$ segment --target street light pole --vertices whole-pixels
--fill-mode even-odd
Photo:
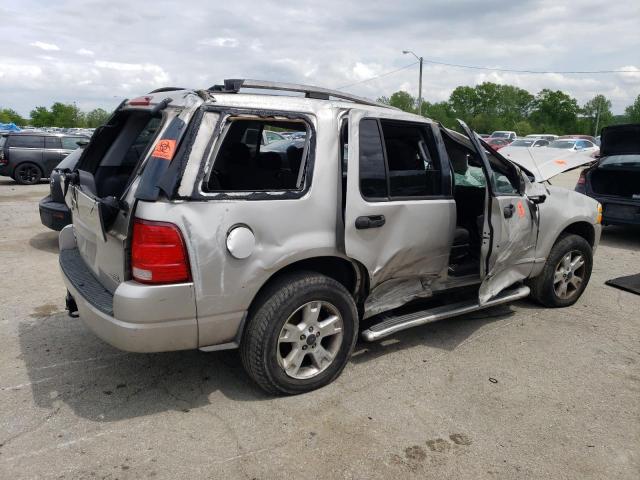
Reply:
[[[407,50],[403,50],[402,54],[406,54],[411,53],[419,62],[419,73],[418,96],[418,111],[419,115],[422,115],[422,87],[423,65],[423,57],[417,55],[412,51]]]

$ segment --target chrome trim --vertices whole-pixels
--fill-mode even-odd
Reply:
[[[525,286],[521,286],[516,289],[502,292],[493,299],[482,305],[477,302],[465,301],[421,311],[407,314],[402,316],[389,318],[377,324],[362,332],[362,338],[366,341],[373,341],[381,339],[395,333],[409,328],[460,315],[476,311],[527,297],[530,293],[529,287]]]

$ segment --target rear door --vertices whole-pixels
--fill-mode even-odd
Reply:
[[[45,136],[44,139],[43,164],[44,170],[44,176],[48,176],[53,169],[59,164],[64,157],[62,147],[61,138],[57,136]]]
[[[5,147],[8,154],[8,159],[14,167],[19,164],[25,162],[31,162],[41,166],[42,164],[42,157],[44,145],[44,140],[42,135],[10,135],[6,143]]]
[[[348,119],[347,178],[345,213],[345,250],[348,256],[362,263],[368,269],[371,294],[365,303],[365,317],[402,305],[414,298],[431,295],[431,284],[446,275],[456,220],[455,203],[451,194],[451,180],[448,159],[441,157],[437,144],[438,139],[430,123],[410,122],[394,118],[392,113],[386,119],[365,110],[352,110]]]
[[[506,288],[527,277],[533,268],[538,227],[537,207],[525,195],[527,181],[521,177],[520,171],[508,162],[502,162],[494,157],[492,162],[476,136],[465,123],[458,120],[470,141],[483,165],[488,187],[486,199],[481,252],[481,272],[482,282],[479,292],[479,303],[484,304]]]

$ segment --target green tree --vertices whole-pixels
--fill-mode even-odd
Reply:
[[[455,114],[449,102],[443,101],[444,102],[431,103],[423,100],[422,109],[422,115],[436,121],[437,121],[447,128],[457,128],[458,125]]]
[[[604,96],[599,94],[587,102],[585,104],[582,108],[582,115],[580,129],[582,133],[592,135],[598,135],[601,128],[613,123],[614,117],[611,111],[611,101]],[[596,127],[597,126],[598,132],[596,132]]]
[[[22,126],[26,125],[26,120],[18,114],[15,110],[9,108],[0,109],[0,123],[14,123],[17,125]]]
[[[625,112],[625,116],[627,117],[627,121],[631,123],[640,123],[640,95],[638,95],[635,100],[633,104],[626,107]]]
[[[416,101],[414,97],[405,91],[397,91],[390,96],[388,104],[392,106],[400,109],[404,111],[412,113],[416,113]]]
[[[39,106],[30,112],[30,124],[36,127],[44,127],[53,125],[53,118],[52,114],[45,106]]]
[[[580,110],[576,100],[568,95],[561,91],[553,91],[549,89],[542,89],[536,96],[532,103],[532,109],[530,117],[530,121],[540,133],[550,133],[563,134],[574,133],[577,122],[577,115]]]
[[[60,102],[56,102],[51,106],[51,111],[53,122],[51,126],[62,127],[80,127],[84,125],[84,117],[82,113],[75,104],[65,104]]]
[[[104,124],[110,115],[108,112],[101,108],[97,108],[92,110],[85,115],[86,126],[90,128],[95,128],[100,126]]]

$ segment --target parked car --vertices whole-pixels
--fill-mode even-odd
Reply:
[[[494,131],[489,138],[495,138],[506,139],[510,141],[510,142],[516,139],[517,137],[516,132],[512,131]]]
[[[582,171],[576,186],[576,191],[583,193],[599,201],[603,207],[603,224],[640,224],[640,124],[621,125],[609,126],[602,129],[600,155],[597,161],[589,168]]]
[[[573,139],[580,139],[587,140],[595,145],[597,145],[597,140],[595,137],[588,135],[562,135],[564,136],[560,136],[556,139],[560,140]]]
[[[494,150],[497,151],[504,147],[508,146],[511,142],[507,139],[501,138],[488,138],[484,141]]]
[[[60,176],[75,169],[84,148],[80,147],[72,152],[53,169],[50,175],[50,194],[43,198],[39,203],[39,211],[42,224],[47,227],[53,230],[59,231],[65,226],[71,223],[71,213],[64,200],[64,194]]]
[[[463,136],[430,120],[341,92],[306,86],[249,80],[230,80],[209,89],[153,92],[123,103],[87,146],[76,169],[63,177],[74,222],[60,231],[60,265],[68,293],[66,307],[101,338],[124,351],[153,352],[200,348],[205,351],[239,348],[244,367],[252,379],[269,393],[294,394],[316,389],[333,381],[347,364],[363,319],[368,321],[361,334],[365,341],[375,341],[411,327],[531,296],[543,305],[562,308],[577,301],[590,279],[593,250],[601,237],[597,201],[575,192],[535,182],[533,173],[482,147],[481,141],[462,121]],[[304,133],[304,153],[298,167],[266,160],[257,135],[245,136],[248,129],[276,129]],[[243,95],[243,89],[278,89],[279,95]],[[144,137],[144,149],[126,149],[146,129],[156,132]]]
[[[554,149],[570,151],[597,152],[599,147],[593,142],[587,139],[571,138],[559,138],[559,139],[549,143],[547,147]]]
[[[17,183],[26,185],[38,183],[41,178],[48,178],[52,170],[65,157],[79,146],[78,142],[87,142],[89,137],[47,133],[41,132],[21,132],[8,134],[0,153],[0,176],[8,176],[13,178]]]
[[[548,134],[530,134],[525,137],[526,138],[537,138],[546,140],[550,142],[556,140],[558,137],[558,135]]]
[[[510,159],[513,155],[516,159],[524,155],[530,155],[529,148],[535,148],[546,147],[549,143],[547,140],[534,138],[521,138],[515,140],[500,150],[500,154]]]

